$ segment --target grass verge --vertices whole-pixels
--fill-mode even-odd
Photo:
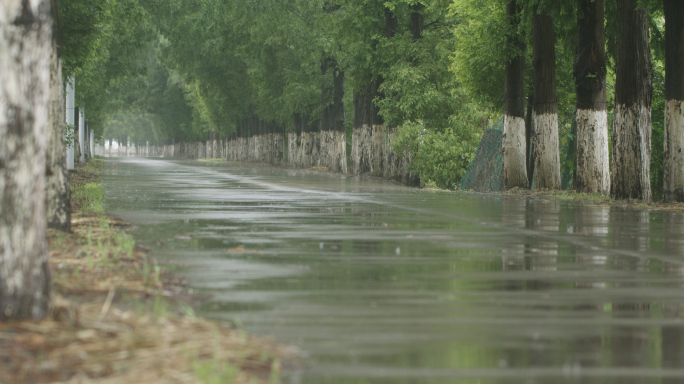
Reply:
[[[528,196],[551,197],[563,200],[569,200],[588,203],[605,204],[624,206],[630,206],[639,209],[646,209],[670,211],[684,211],[684,203],[668,203],[660,201],[652,202],[646,202],[636,199],[616,199],[610,196],[605,196],[598,194],[583,193],[572,190],[550,190],[546,189],[538,190],[529,190],[516,187],[501,193],[507,195],[523,195]]]
[[[184,282],[162,267],[124,231],[127,224],[104,214],[104,190],[100,180],[103,159],[94,159],[85,164],[79,164],[76,172],[70,175],[72,190],[72,234],[50,230],[49,235],[54,294],[51,316],[40,322],[0,323],[0,383],[105,383],[109,384],[154,383],[278,383],[281,361],[294,357],[296,352],[270,339],[256,337],[234,327],[209,321],[196,317],[192,308],[194,297],[186,293]]]

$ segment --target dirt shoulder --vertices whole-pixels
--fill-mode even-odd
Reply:
[[[184,281],[158,264],[146,249],[139,247],[125,231],[128,224],[104,214],[101,205],[103,193],[101,182],[102,159],[94,159],[86,164],[79,164],[76,171],[69,176],[72,189],[72,234],[50,229],[49,236],[54,295],[52,315],[42,322],[0,323],[0,383],[166,383],[278,383],[282,362],[296,357],[296,351],[271,339],[258,337],[231,326],[210,321],[194,316],[193,305],[197,298],[187,293]]]

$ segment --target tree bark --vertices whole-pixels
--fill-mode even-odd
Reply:
[[[648,201],[652,199],[650,183],[651,131],[652,74],[647,11],[644,7],[637,9],[637,0],[618,0],[617,7],[619,24],[618,29],[614,120],[612,140],[613,148],[611,194],[618,198],[636,198]]]
[[[55,28],[51,45],[50,68],[50,107],[49,111],[50,127],[48,134],[48,140],[46,164],[46,183],[47,217],[49,226],[66,232],[70,232],[70,190],[68,186],[66,157],[64,99],[61,63],[61,58],[59,52],[59,42],[57,38],[59,31]],[[53,14],[57,6],[53,2]]]
[[[532,88],[528,94],[525,121],[526,150],[525,150],[527,162],[528,189],[532,189],[534,178],[534,154],[535,154],[532,136],[533,135],[534,97],[534,89]]]
[[[79,108],[78,121],[78,155],[80,163],[85,163],[86,159],[85,158],[85,114],[83,108]]]
[[[664,0],[665,22],[666,29],[665,34],[666,56],[665,65],[665,91],[666,103],[665,108],[664,199],[669,202],[677,201],[684,202],[684,3],[680,0]]]
[[[383,81],[382,77],[376,74],[369,74],[369,82],[360,89],[355,91],[353,100],[354,108],[354,122],[353,127],[350,171],[354,174],[360,174],[369,173],[380,176],[384,175],[384,168],[386,133],[384,122],[374,101],[378,94],[378,90]],[[389,39],[395,35],[398,22],[396,16],[390,9],[385,7],[384,12],[385,20],[384,27],[385,37]],[[376,43],[372,42],[373,50],[376,51],[375,47]],[[379,148],[376,143],[384,143]]]
[[[344,97],[344,72],[340,70],[335,59],[331,57],[326,57],[321,64],[322,76],[332,74],[332,87],[328,86],[323,86],[321,96],[321,102],[322,108],[320,122],[321,125],[320,132],[321,165],[327,167],[330,171],[337,172],[347,172],[346,151],[345,118]]]
[[[49,132],[50,70],[52,27],[50,0],[4,0],[0,6],[0,99],[0,202],[0,298],[0,320],[14,320],[27,318],[40,319],[47,315],[50,297],[50,277],[46,231],[47,226],[45,193],[47,137]]]
[[[535,11],[533,23],[534,57],[535,122],[535,141],[534,145],[536,152],[535,158],[536,188],[561,189],[558,131],[557,97],[556,92],[555,35],[553,21],[549,14],[545,11],[538,13],[535,6]]]
[[[75,81],[73,77],[68,80],[66,87],[66,124],[70,126],[68,129],[69,142],[67,144],[67,150],[66,154],[67,162],[67,170],[75,170],[75,134],[74,129],[76,122],[75,93]],[[111,153],[111,140],[110,142],[110,155]]]
[[[575,185],[577,191],[606,195],[610,194],[610,183],[606,94],[606,62],[604,16],[604,0],[579,0],[579,17],[578,21],[579,31],[577,57],[574,68],[576,85],[577,105],[576,119],[577,125],[576,143],[577,147],[577,161]]]
[[[82,162],[81,159],[80,140],[81,132],[80,134],[81,129],[80,127],[82,119],[82,113],[80,107],[74,107],[74,132],[73,136],[74,144],[73,143],[74,151],[74,162]]]
[[[524,94],[525,66],[525,41],[516,31],[520,22],[520,8],[517,4],[517,0],[510,0],[507,6],[510,33],[506,41],[507,51],[516,50],[516,54],[506,61],[506,74],[504,92],[504,117],[502,158],[503,166],[503,180],[504,188],[518,187],[523,188],[528,188],[528,179],[526,165],[526,140]]]
[[[422,39],[422,34],[424,19],[423,13],[424,5],[419,2],[410,6],[411,11],[409,23],[409,28],[411,36],[414,41]],[[390,37],[388,33],[388,37]]]

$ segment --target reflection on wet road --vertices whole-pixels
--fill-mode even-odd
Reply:
[[[309,356],[303,367],[284,378],[295,383],[684,383],[684,218],[682,214],[536,198],[422,191],[363,178],[243,165],[135,159],[107,159],[105,175],[107,209],[137,226],[134,233],[141,244],[154,248],[156,256],[180,261],[189,267],[185,274],[193,286],[213,293],[213,300],[203,309],[209,317],[239,321],[248,331],[271,335],[301,347]]]

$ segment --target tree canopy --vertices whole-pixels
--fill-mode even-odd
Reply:
[[[334,101],[321,97],[322,88],[330,88],[337,74],[344,73],[346,120],[351,127],[353,94],[373,81],[379,86],[372,100],[384,122],[399,129],[401,149],[416,151],[427,142],[444,142],[435,135],[449,135],[457,147],[448,154],[460,159],[444,172],[450,176],[423,175],[442,186],[454,187],[474,154],[486,121],[497,120],[503,111],[505,61],[517,52],[505,47],[509,34],[520,34],[527,42],[526,94],[530,94],[532,83],[532,18],[535,11],[546,10],[552,17],[556,31],[556,55],[561,152],[564,156],[573,143],[571,118],[575,108],[575,86],[573,68],[577,45],[577,2],[572,0],[523,2],[521,21],[515,31],[508,26],[505,0],[277,0],[243,1],[203,0],[61,0],[64,35],[64,74],[77,77],[78,104],[86,109],[89,123],[101,135],[116,138],[126,136],[148,141],[204,139],[212,131],[226,136],[235,132],[241,121],[253,115],[293,131],[297,115],[316,120],[324,107]],[[640,2],[649,8],[655,79],[654,118],[663,107],[664,25],[661,1],[651,0]],[[612,110],[615,63],[616,7],[610,0],[606,4],[609,114]],[[656,167],[663,127],[654,119],[654,163]],[[429,157],[422,166],[426,173],[439,159]],[[572,174],[572,157],[567,157],[563,166]]]

